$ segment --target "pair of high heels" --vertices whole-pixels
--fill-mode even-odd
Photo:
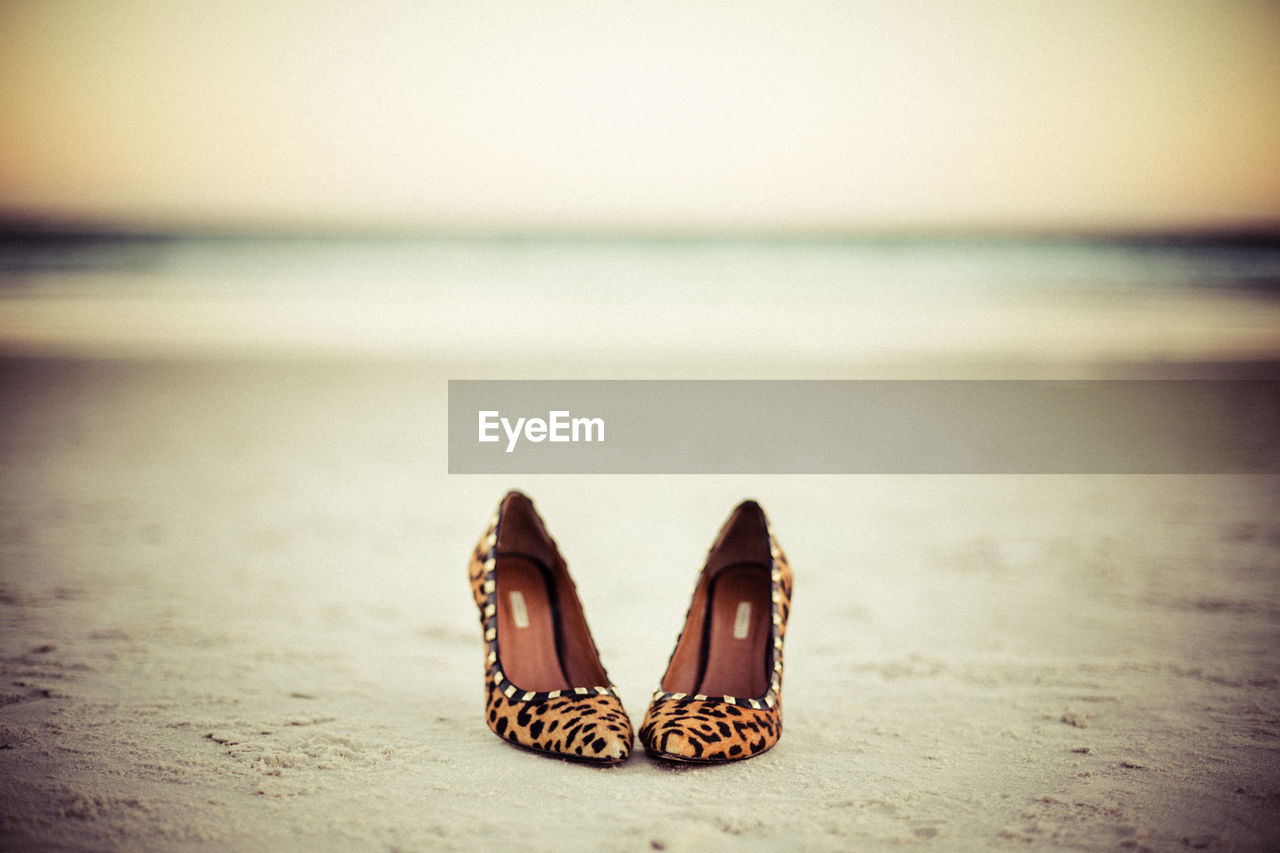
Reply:
[[[514,490],[505,496],[471,557],[469,575],[484,634],[486,657],[486,719],[494,733],[514,744],[559,757],[612,765],[628,759],[635,738],[630,721],[600,660],[566,563],[529,498]],[[790,606],[792,576],[787,560],[771,534],[765,512],[752,500],[737,506],[721,530],[700,573],[683,628],[639,732],[644,749],[653,757],[680,762],[713,763],[746,759],[768,750],[780,739],[783,643]]]

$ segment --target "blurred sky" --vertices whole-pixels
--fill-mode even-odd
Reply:
[[[245,2],[0,0],[0,213],[151,224],[386,226],[394,227],[801,231],[933,227],[1100,230],[1280,224],[1280,4],[1231,0],[1021,0],[966,2],[700,2],[568,0],[525,2]]]

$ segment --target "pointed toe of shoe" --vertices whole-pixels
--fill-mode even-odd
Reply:
[[[753,709],[715,700],[680,699],[665,695],[652,702],[640,731],[640,736],[646,752],[657,758],[680,762],[713,763],[737,761],[761,754],[777,743],[781,733],[780,707]]]
[[[626,761],[630,756],[634,739],[629,732],[625,733],[604,732],[572,740],[560,740],[552,743],[536,744],[532,748],[545,753],[575,761],[611,765]]]
[[[710,763],[731,760],[729,756],[720,754],[719,744],[705,732],[695,728],[669,724],[653,731],[651,736],[644,739],[646,752],[653,757],[675,762]],[[746,757],[741,754],[733,757]]]
[[[634,739],[633,731],[620,701],[616,696],[604,693],[586,696],[568,695],[537,696],[530,700],[507,697],[502,691],[490,688],[487,706],[489,725],[495,733],[514,744],[543,753],[579,761],[609,764],[625,761],[629,757]]]

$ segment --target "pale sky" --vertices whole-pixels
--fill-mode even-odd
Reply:
[[[1280,3],[1083,0],[980,2],[556,2],[241,2],[0,0],[0,212],[143,223],[344,225],[465,228],[844,230],[917,227],[1144,228],[1280,224]]]

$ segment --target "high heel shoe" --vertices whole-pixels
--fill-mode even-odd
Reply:
[[[515,490],[505,496],[472,555],[469,570],[473,598],[480,612],[486,651],[486,719],[493,732],[514,744],[560,757],[609,764],[625,761],[635,740],[630,722],[601,663],[566,564],[529,498]]]
[[[712,763],[746,759],[770,749],[782,735],[780,695],[783,669],[783,643],[790,607],[792,573],[785,556],[770,532],[767,516],[755,501],[746,501],[739,505],[724,524],[699,576],[685,623],[658,690],[654,693],[639,734],[646,751],[654,757],[674,761]]]

